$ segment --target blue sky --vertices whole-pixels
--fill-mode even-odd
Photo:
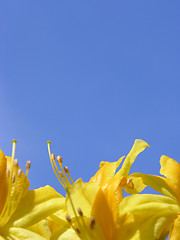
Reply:
[[[11,155],[11,140],[15,138],[18,142],[16,152],[20,165],[24,170],[26,160],[31,160],[32,166],[29,176],[32,189],[49,184],[63,194],[63,189],[59,184],[51,168],[48,156],[46,141],[52,140],[52,150],[56,155],[60,154],[63,158],[64,164],[69,166],[73,179],[81,178],[86,182],[96,172],[100,161],[114,161],[128,153],[135,139],[139,138],[148,142],[152,146],[140,155],[133,166],[132,171],[159,174],[159,157],[164,154],[175,159],[180,162],[180,150],[179,146],[180,100],[179,94],[180,86],[180,33],[179,29],[180,21],[179,11],[180,7],[179,1],[105,1],[62,1],[56,0],[52,1],[40,0],[36,1],[9,0],[0,2],[0,110],[0,147],[7,155]]]

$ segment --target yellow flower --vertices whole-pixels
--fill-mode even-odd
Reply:
[[[160,198],[159,201],[159,209],[162,209],[162,206],[166,204],[168,200],[168,204],[165,213],[164,211],[164,215],[170,216],[165,218],[164,219],[164,228],[159,234],[161,238],[159,239],[165,239],[165,238],[168,234],[170,231],[170,235],[169,239],[172,240],[179,240],[180,238],[180,164],[174,160],[168,157],[163,155],[160,160],[161,167],[160,172],[160,174],[165,176],[165,178],[160,176],[148,175],[140,173],[135,173],[131,176],[134,178],[141,178],[144,184],[145,185],[141,185],[141,190],[143,190],[147,185],[149,186],[160,193],[164,195],[165,196],[157,196]],[[157,224],[161,224],[161,220],[159,220]],[[157,209],[158,212],[155,214],[160,214],[160,211]],[[151,211],[150,207],[148,211]]]
[[[0,206],[0,240],[7,239],[17,240],[28,239],[39,239],[43,240],[48,238],[43,237],[42,230],[38,232],[30,229],[32,225],[36,224],[47,216],[61,209],[64,205],[64,198],[59,194],[52,188],[48,186],[34,190],[27,191],[30,185],[27,177],[30,166],[30,161],[27,161],[26,168],[26,175],[22,172],[18,165],[18,161],[14,159],[15,153],[15,148],[16,142],[17,141],[13,140],[13,144],[12,157],[6,157],[0,149],[0,199],[1,197]]]
[[[122,230],[120,225],[119,212],[119,206],[123,198],[123,188],[128,189],[133,189],[134,187],[133,183],[129,174],[130,169],[138,154],[150,145],[141,140],[136,140],[131,150],[127,156],[120,170],[116,173],[117,169],[125,157],[120,158],[117,162],[101,162],[99,171],[94,175],[88,183],[83,183],[81,179],[76,181],[75,185],[70,176],[68,168],[63,169],[62,164],[62,158],[58,156],[57,160],[60,166],[61,170],[60,172],[55,161],[55,155],[50,153],[50,142],[48,142],[48,146],[51,163],[54,171],[59,181],[67,189],[66,204],[66,208],[55,214],[49,218],[49,223],[53,232],[52,239],[66,240],[67,239],[85,239],[89,240],[96,239],[108,240],[112,239],[114,240],[119,239]],[[65,216],[66,214],[66,220],[70,223],[71,228],[65,223]],[[57,228],[61,223],[61,227]]]

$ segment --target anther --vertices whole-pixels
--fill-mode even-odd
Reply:
[[[14,161],[14,166],[17,167],[18,165],[18,160],[16,158]]]
[[[81,208],[77,208],[77,210],[78,214],[82,217],[83,216],[83,212],[82,212]]]
[[[53,154],[55,153],[51,154],[52,160],[56,161],[55,160],[55,154]]]
[[[133,189],[134,189],[134,184],[132,179],[130,177],[127,181],[127,187]]]
[[[59,171],[60,176],[63,178],[64,177],[61,171]]]
[[[31,163],[32,162],[28,161],[26,163],[26,169],[30,169]]]
[[[66,220],[70,223],[71,223],[71,219],[69,214],[66,215]]]
[[[76,227],[75,229],[78,234],[80,234],[80,230]]]
[[[66,165],[64,168],[66,174],[69,174],[69,169]]]
[[[12,179],[12,183],[16,182],[15,181],[15,176],[13,174]]]
[[[17,143],[17,140],[13,139],[12,142],[13,143]]]
[[[57,156],[57,161],[60,163],[62,163],[62,157],[61,156]]]
[[[19,177],[20,177],[22,172],[22,170],[20,169],[18,169],[18,174],[17,172],[18,176]]]
[[[95,224],[95,220],[92,216],[90,219],[90,229],[93,229]]]

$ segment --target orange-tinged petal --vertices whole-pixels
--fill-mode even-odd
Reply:
[[[123,157],[118,160],[119,161],[113,162],[105,162],[104,164],[98,171],[90,180],[90,182],[96,182],[102,187],[107,184],[110,179],[115,175],[116,169],[117,169],[124,158],[125,157]]]
[[[178,215],[178,216],[175,220],[173,225],[172,230],[170,234],[169,240],[179,240],[180,238],[180,215]]]
[[[164,155],[162,156],[161,157],[160,162],[161,166],[160,173],[170,180],[174,183],[180,186],[180,164],[171,158],[168,157]]]
[[[125,177],[121,177],[123,178],[113,178],[103,189],[104,194],[108,202],[109,206],[109,207],[112,211],[114,221],[116,222],[119,212],[119,203],[122,201],[123,197],[123,188],[125,185],[127,181]]]
[[[94,217],[96,223],[100,226],[103,233],[107,240],[108,239],[112,239],[112,236],[114,231],[115,226],[113,218],[112,210],[110,207],[106,197],[104,193],[101,188],[100,188],[96,196],[95,200],[93,204],[92,212],[92,216]]]
[[[6,173],[6,165],[7,159],[6,159],[4,154],[0,149],[0,200],[1,198],[0,203],[0,214],[2,210],[6,199],[7,192]]]

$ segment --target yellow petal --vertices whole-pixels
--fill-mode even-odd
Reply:
[[[65,227],[63,226],[67,225],[67,222],[66,217],[67,211],[66,209],[63,209],[59,211],[51,215],[52,216],[47,217],[47,222],[50,229],[53,234],[54,232],[63,228]]]
[[[0,240],[7,240],[1,236],[0,235]]]
[[[7,190],[6,175],[6,167],[7,159],[6,159],[4,154],[0,149],[0,195],[1,199],[0,204],[0,214],[1,212],[3,207],[6,199],[7,194]]]
[[[141,153],[146,147],[150,147],[145,141],[138,139],[136,139],[132,148],[129,153],[125,159],[121,168],[118,172],[117,171],[116,177],[126,176],[127,177],[129,173],[131,167],[139,153]]]
[[[95,220],[95,221],[101,229],[104,235],[108,239],[112,239],[112,236],[115,229],[115,226],[113,218],[112,210],[109,205],[106,197],[104,193],[101,188],[100,188],[96,196],[95,200],[93,204],[92,213],[91,213]]]
[[[144,188],[148,185],[145,185],[142,178],[141,177],[137,177],[133,174],[131,174],[128,176],[128,180],[131,180],[132,182],[133,187],[129,187],[128,184],[124,187],[125,191],[129,194],[136,194],[144,190]]]
[[[80,240],[80,239],[77,235],[74,230],[70,228],[63,232],[61,233],[60,231],[58,234],[59,237],[52,236],[51,239],[52,240]]]
[[[17,227],[28,227],[36,223],[57,211],[64,208],[65,206],[65,199],[52,188],[50,186],[46,186],[35,190],[28,191],[26,195],[22,198],[15,213],[12,217],[9,224],[12,224]]]
[[[170,234],[169,240],[179,240],[180,238],[180,215],[178,215],[174,222],[171,233]]]
[[[41,236],[38,234],[26,229],[13,227],[9,229],[9,233],[8,233],[12,238],[9,239],[18,240],[28,240],[26,239],[31,240],[44,240],[48,239]]]
[[[171,158],[168,157],[164,155],[162,156],[161,157],[160,162],[161,166],[160,173],[170,180],[174,183],[180,186],[180,164]]]
[[[82,211],[84,216],[89,217],[91,216],[91,211],[94,200],[99,189],[99,185],[96,183],[92,183],[84,184],[80,178],[72,187],[69,191],[70,191],[70,196],[71,198],[75,209],[80,208],[81,208]],[[75,214],[70,200],[68,196],[67,197],[66,202],[67,210],[68,214],[72,217],[71,218],[75,217]]]
[[[120,204],[119,213],[120,213],[119,218],[119,225],[120,227],[119,232],[119,236],[124,240],[132,239],[133,240],[144,239],[149,240],[156,239],[160,238],[161,234],[163,233],[164,227],[168,226],[170,228],[175,217],[179,211],[179,207],[173,199],[163,196],[159,195],[145,194],[138,194],[124,198]]]
[[[117,218],[119,213],[119,204],[122,200],[123,198],[123,188],[127,182],[125,177],[121,177],[123,178],[114,178],[102,189],[106,198],[110,208],[112,212],[114,221],[116,221]]]
[[[118,160],[119,161],[113,162],[104,162],[103,166],[99,169],[97,173],[91,178],[90,182],[96,182],[102,187],[107,184],[110,179],[115,175],[116,169],[117,169],[124,158],[125,157],[123,157]]]
[[[46,239],[50,239],[51,235],[51,232],[49,228],[46,220],[43,220],[35,224],[28,228],[28,230],[29,230],[38,234]]]
[[[164,195],[176,200],[179,199],[180,194],[180,190],[178,186],[179,185],[177,185],[173,183],[169,180],[165,178],[157,176],[144,174],[140,173],[135,173],[131,175],[133,179],[134,178],[139,178],[140,176],[143,182],[146,186],[149,186],[158,192]],[[139,188],[141,187],[139,186],[138,186]]]

